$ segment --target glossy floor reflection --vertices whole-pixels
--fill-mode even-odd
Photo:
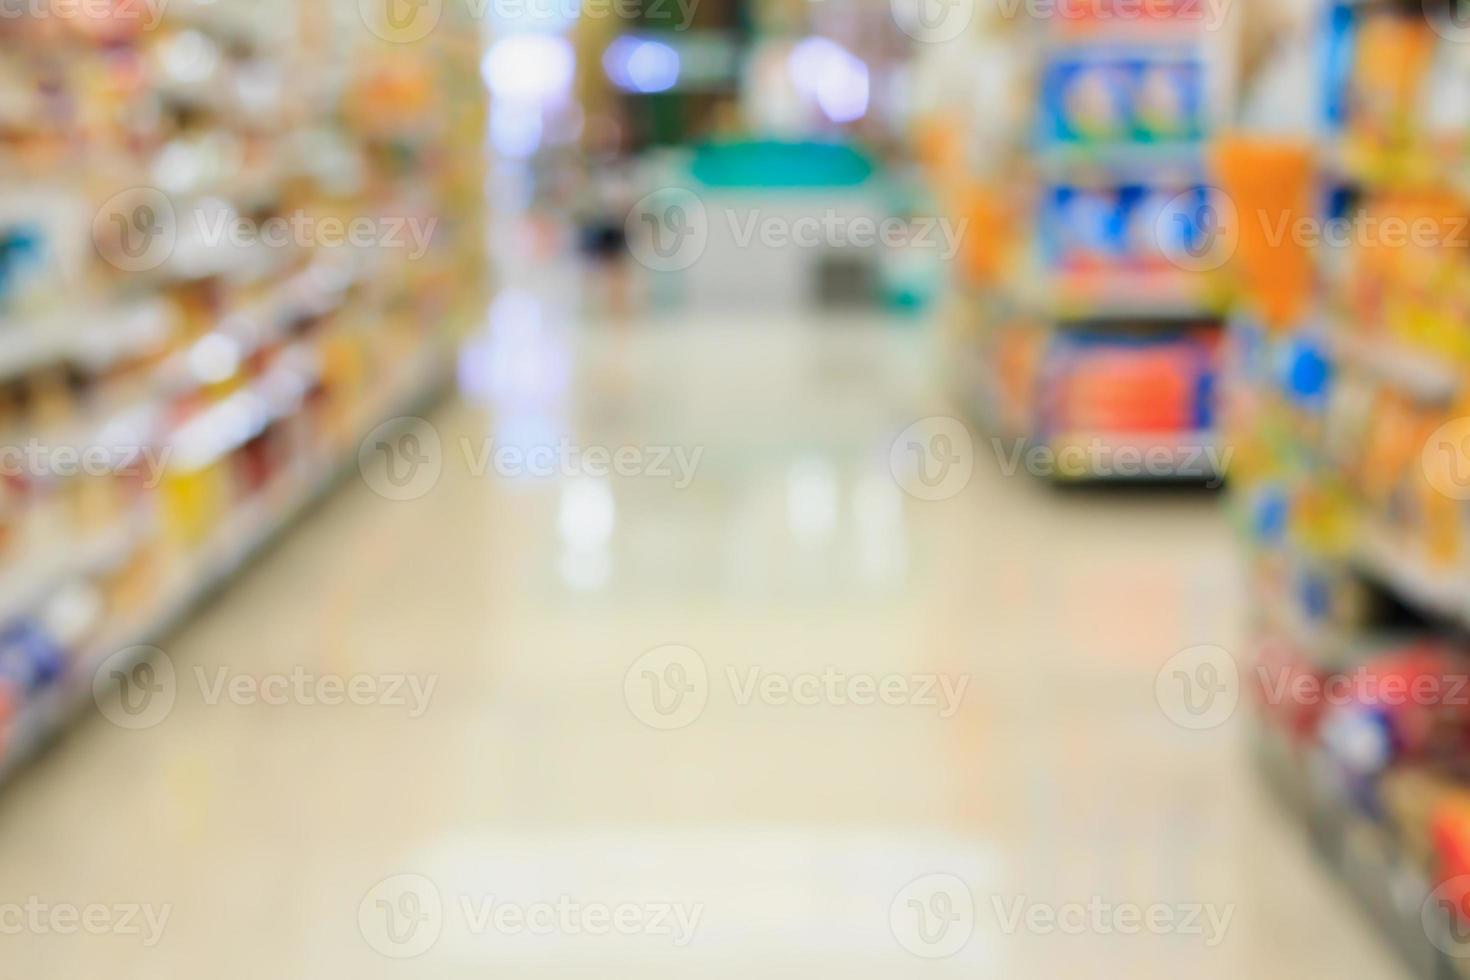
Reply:
[[[586,324],[529,293],[509,292],[465,352],[460,398],[432,416],[443,476],[420,498],[393,501],[356,479],[167,645],[180,677],[176,707],[157,727],[127,732],[94,717],[0,798],[0,903],[168,910],[159,935],[22,927],[0,915],[0,977],[346,978],[904,976],[1391,977],[1399,968],[1256,788],[1244,756],[1242,719],[1202,734],[1173,727],[1154,701],[1154,675],[1172,654],[1199,642],[1238,646],[1243,615],[1230,535],[1211,498],[1060,494],[1023,475],[1006,477],[983,446],[971,482],[953,498],[928,503],[904,492],[889,466],[895,435],[922,418],[948,413],[926,332],[912,324],[812,319]],[[303,675],[361,682],[371,704],[327,706],[297,692],[278,705],[220,695],[221,678]]]

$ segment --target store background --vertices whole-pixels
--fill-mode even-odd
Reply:
[[[845,975],[1456,976],[1470,972],[1464,642],[1470,611],[1464,257],[1470,39],[1451,5],[1371,3],[610,0],[101,0],[0,3],[0,850],[0,977],[309,976]]]

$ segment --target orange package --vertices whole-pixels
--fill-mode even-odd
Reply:
[[[1316,170],[1315,147],[1306,141],[1236,134],[1220,137],[1214,150],[1213,166],[1226,199],[1225,218],[1234,222],[1238,233],[1232,260],[1240,288],[1270,329],[1284,329],[1295,325],[1308,311],[1315,287],[1315,262],[1307,247],[1309,239],[1289,233],[1298,223],[1317,216],[1313,202]]]

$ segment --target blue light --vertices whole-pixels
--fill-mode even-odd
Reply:
[[[674,48],[662,42],[632,37],[621,37],[613,42],[604,53],[603,63],[607,76],[614,84],[626,91],[648,94],[668,91],[678,83],[682,68],[680,55]]]

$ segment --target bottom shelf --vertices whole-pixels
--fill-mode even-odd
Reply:
[[[1050,446],[1057,459],[1057,478],[1066,481],[1180,482],[1217,485],[1222,481],[1229,461],[1221,458],[1220,443],[1214,433],[1206,431],[1162,432],[1132,434],[1072,432],[1052,436]]]
[[[93,697],[92,678],[102,662],[115,652],[155,644],[184,621],[188,615],[270,545],[301,515],[357,466],[356,441],[341,455],[303,461],[280,477],[275,484],[233,515],[173,578],[174,584],[145,614],[116,626],[76,659],[64,680],[24,706],[8,729],[0,759],[0,782],[5,781],[44,748]],[[444,344],[429,344],[358,420],[357,435],[359,440],[387,419],[406,415],[431,402],[447,383],[451,373],[450,351]]]
[[[1254,725],[1253,753],[1264,784],[1304,830],[1317,857],[1332,871],[1376,927],[1400,955],[1412,976],[1427,980],[1470,980],[1470,959],[1450,956],[1429,940],[1431,883],[1425,871],[1410,857],[1388,829],[1363,814],[1335,790],[1329,767],[1312,749],[1292,744],[1259,722]]]

